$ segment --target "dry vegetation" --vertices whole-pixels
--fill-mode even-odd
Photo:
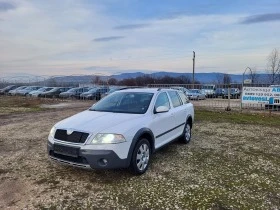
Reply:
[[[271,116],[218,112],[212,112],[201,110],[196,110],[196,122],[193,132],[193,140],[188,146],[175,142],[160,150],[153,156],[150,168],[143,176],[132,176],[125,170],[101,171],[88,171],[54,164],[48,160],[46,152],[46,144],[48,132],[54,123],[86,108],[87,106],[74,108],[44,110],[39,112],[35,111],[22,114],[2,114],[0,124],[0,209],[59,209],[102,209],[106,208],[133,209],[249,209],[280,209],[280,185],[279,181],[280,167],[280,145],[279,141],[280,117]],[[1,106],[6,103],[1,99]]]

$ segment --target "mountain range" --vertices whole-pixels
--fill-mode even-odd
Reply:
[[[192,73],[187,73],[165,72],[156,72],[148,74],[140,72],[134,72],[132,73],[125,73],[117,74],[109,76],[100,76],[98,77],[102,80],[106,80],[110,78],[114,78],[120,81],[120,80],[139,77],[140,76],[148,75],[155,78],[160,78],[165,76],[176,77],[185,76],[190,78],[191,80],[192,76]],[[224,75],[223,73],[212,72],[214,73],[195,73],[195,80],[205,84],[206,83],[215,83],[219,81],[222,82],[222,79]],[[76,83],[91,83],[93,80],[95,76],[93,75],[84,75],[80,76],[63,76],[55,77],[55,81],[59,83],[59,82],[63,82],[67,83],[69,82]],[[231,78],[232,83],[242,83],[243,78],[243,74],[228,74]],[[262,82],[266,81],[268,77],[268,74],[258,74],[258,80]],[[251,75],[245,75],[244,79],[249,79]]]

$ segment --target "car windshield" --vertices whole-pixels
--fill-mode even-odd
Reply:
[[[19,87],[14,90],[20,90],[26,88],[26,86],[22,86],[24,87]]]
[[[97,88],[93,88],[89,90],[88,89],[87,93],[92,93],[96,92]]]
[[[8,86],[2,89],[9,89],[13,87],[13,85],[9,85],[11,86]]]
[[[150,104],[151,100],[153,96],[153,93],[137,92],[115,92],[105,98],[94,105],[89,109],[92,111],[108,112],[121,113],[142,114],[146,113],[147,110]]]
[[[44,91],[44,92],[49,91],[50,91],[54,88],[46,88]]]
[[[199,93],[199,90],[191,90],[191,93]]]
[[[45,87],[41,87],[43,88],[39,88],[38,91],[44,91],[48,88]]]

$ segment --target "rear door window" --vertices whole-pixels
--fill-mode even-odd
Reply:
[[[189,102],[189,100],[187,96],[182,92],[178,92],[184,104],[190,103]]]
[[[174,108],[181,106],[183,104],[179,96],[176,91],[168,91],[168,93],[169,95]]]

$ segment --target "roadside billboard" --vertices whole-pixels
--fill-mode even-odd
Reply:
[[[276,105],[280,105],[280,87],[243,87],[242,96],[242,103],[247,104],[263,104]]]

